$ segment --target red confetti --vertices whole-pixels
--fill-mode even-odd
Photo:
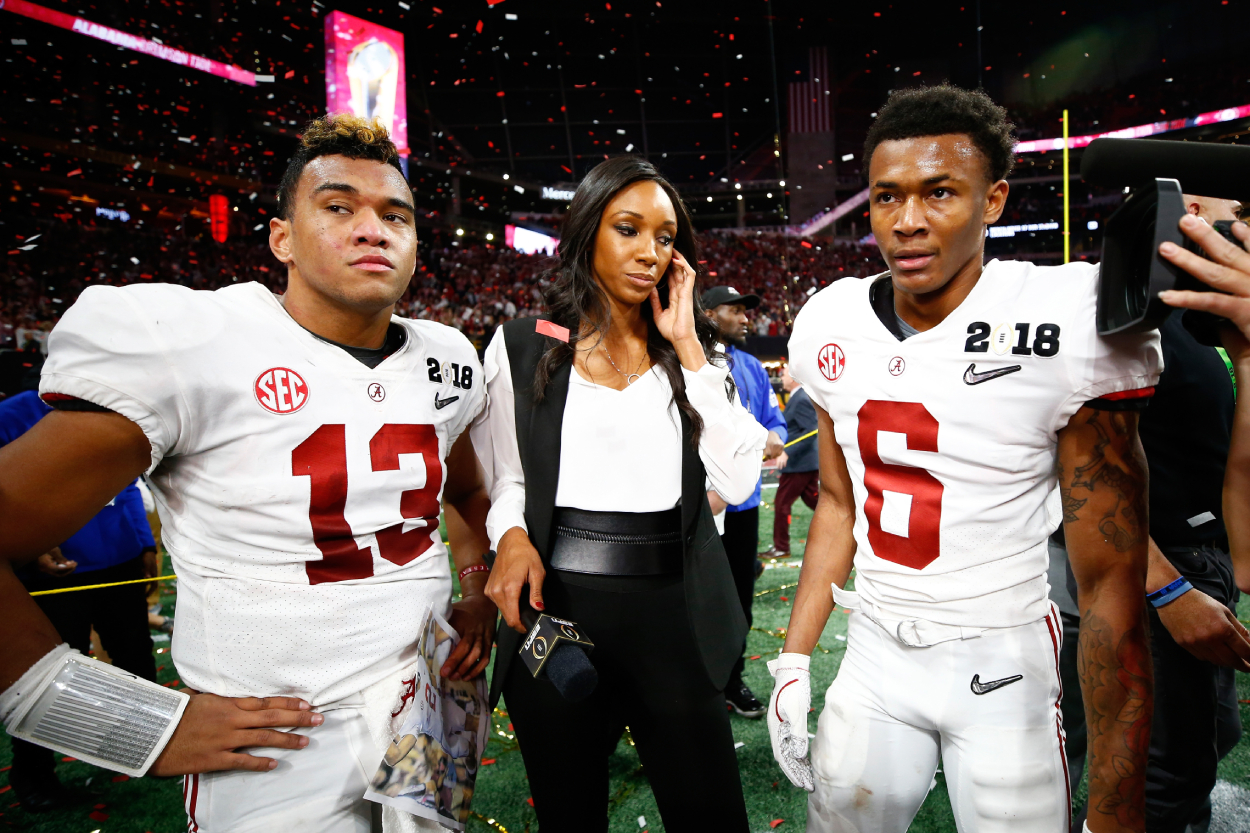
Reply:
[[[775,819],[771,821],[769,826],[774,829],[784,823],[784,819]]]
[[[71,171],[66,174],[67,177],[70,177],[83,174],[81,168],[78,168]]]
[[[527,799],[527,803],[532,807],[534,806],[534,802],[532,797],[531,797]]]
[[[106,809],[107,805],[103,803],[99,803],[95,805],[94,805],[93,809],[98,810]]]
[[[63,757],[61,762],[73,762],[77,760],[76,758],[72,757]]]
[[[750,657],[751,660],[757,660],[761,658],[761,656],[759,655],[755,655]]]
[[[1,794],[10,790],[12,786],[8,785],[7,785],[3,787],[0,787],[0,794]]]
[[[712,114],[712,118],[717,119],[722,118],[723,114],[719,112],[715,112],[713,113]]]
[[[106,814],[99,811],[94,811],[89,814],[89,818],[95,821],[99,822],[103,822],[108,820],[109,816]]]
[[[295,70],[290,70],[285,73],[284,78],[287,79],[293,78],[295,74]]]
[[[779,596],[780,600],[784,602],[788,602],[789,598],[785,596]]]
[[[117,783],[124,782],[130,780],[130,776],[126,775],[117,775],[112,778],[112,783]]]
[[[488,758],[481,761],[482,765],[488,765],[496,763],[497,759],[493,758]]]
[[[475,31],[480,34],[483,30],[484,26],[482,19],[476,22]]]
[[[4,772],[8,771],[12,768],[11,765],[0,768],[0,772]]]

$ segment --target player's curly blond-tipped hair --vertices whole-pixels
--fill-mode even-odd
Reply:
[[[332,114],[312,120],[306,127],[300,138],[300,143],[290,160],[280,182],[278,192],[278,217],[288,220],[300,177],[305,166],[319,156],[339,155],[354,159],[368,159],[391,165],[402,173],[398,150],[390,138],[388,131],[378,118],[369,119],[349,114]]]

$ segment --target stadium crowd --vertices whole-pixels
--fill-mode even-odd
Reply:
[[[0,349],[23,349],[31,339],[41,342],[62,313],[91,282],[122,284],[151,280],[178,283],[197,289],[214,289],[232,282],[257,281],[281,293],[286,278],[265,242],[251,235],[219,244],[211,239],[203,222],[187,218],[177,225],[124,223],[101,218],[78,221],[66,214],[37,226],[41,232],[24,236],[0,258]],[[400,315],[435,320],[459,328],[482,349],[497,325],[514,318],[534,315],[542,309],[539,275],[551,264],[546,255],[530,255],[486,242],[464,242],[446,233],[426,235],[410,292],[399,302]],[[702,235],[702,258],[708,285],[728,284],[760,295],[764,302],[754,319],[753,331],[759,335],[786,335],[789,322],[809,293],[843,276],[872,274],[883,269],[875,245],[836,244],[826,239],[805,240],[776,232],[713,232]]]

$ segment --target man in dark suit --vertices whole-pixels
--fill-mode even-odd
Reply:
[[[789,437],[798,441],[779,457],[777,467],[781,472],[774,506],[775,510],[772,548],[761,556],[766,557],[786,557],[790,555],[790,535],[791,507],[799,497],[810,508],[815,508],[818,495],[818,459],[816,439],[817,418],[814,406],[807,394],[790,374],[787,366],[782,366],[782,384],[789,396],[784,413]]]

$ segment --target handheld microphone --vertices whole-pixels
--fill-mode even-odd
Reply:
[[[526,600],[519,604],[520,618],[529,631],[518,652],[525,665],[536,678],[545,675],[566,700],[576,703],[590,696],[597,684],[597,672],[587,655],[593,644],[576,623],[533,610]],[[528,598],[528,585],[521,589],[523,598]]]
[[[573,703],[580,702],[593,692],[598,682],[597,672],[587,655],[595,646],[577,623],[539,612],[529,604],[529,588],[526,584],[522,589],[518,607],[520,618],[528,633],[517,653],[535,679],[545,676],[565,699]],[[484,555],[487,564],[493,568],[496,554],[493,550]]]

